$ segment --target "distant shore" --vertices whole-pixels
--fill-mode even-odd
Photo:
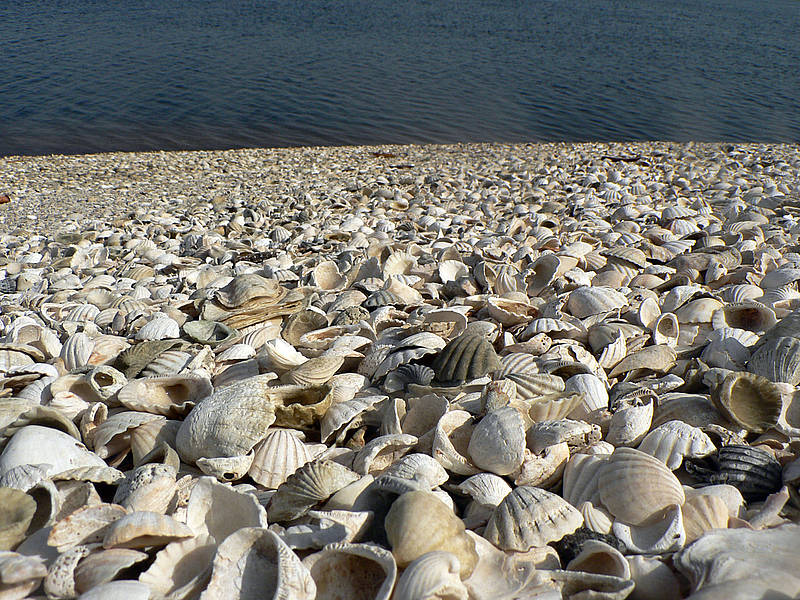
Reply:
[[[447,182],[465,171],[477,172],[488,178],[497,177],[503,165],[513,164],[533,172],[555,162],[565,169],[583,167],[592,160],[637,161],[640,165],[658,172],[663,158],[689,150],[694,153],[728,151],[734,159],[766,162],[800,153],[799,145],[777,144],[724,144],[655,142],[627,143],[591,143],[400,145],[280,148],[210,151],[145,152],[0,158],[0,196],[8,195],[10,201],[0,205],[0,233],[54,233],[79,228],[88,220],[96,225],[157,214],[177,203],[189,205],[221,199],[251,202],[307,194],[316,199],[375,184],[376,171],[387,177]]]

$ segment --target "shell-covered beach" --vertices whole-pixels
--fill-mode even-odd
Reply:
[[[655,143],[328,147],[0,158],[0,597],[226,599],[259,597],[295,599],[662,599],[793,598],[800,592],[800,153],[798,145]]]

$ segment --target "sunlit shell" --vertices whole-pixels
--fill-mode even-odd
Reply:
[[[684,501],[684,493],[680,483],[663,462],[643,452],[629,448],[617,448],[608,460],[597,472],[598,489],[602,503],[617,519],[633,525],[642,524],[659,511],[673,504],[682,505]],[[636,502],[631,502],[630,498],[636,498]]]
[[[625,307],[628,303],[627,299],[624,295],[610,287],[591,287],[585,286],[577,289],[570,293],[567,304],[567,308],[572,315],[579,318],[584,318],[594,315]]]
[[[679,468],[686,456],[693,458],[708,455],[716,449],[709,437],[701,430],[682,421],[674,420],[665,423],[651,430],[639,444],[638,449],[657,458],[666,464],[669,469],[674,470]]]
[[[339,598],[372,598],[376,600],[389,600],[397,575],[397,567],[391,552],[371,544],[334,543],[326,545],[322,551],[311,555],[303,560],[303,565],[308,568],[316,586],[316,600],[335,600]]]
[[[432,455],[446,470],[462,475],[474,475],[480,471],[469,460],[468,446],[474,431],[473,417],[467,412],[459,410],[451,410],[442,416],[436,425],[432,449]]]
[[[186,415],[195,404],[211,394],[212,390],[210,381],[201,377],[176,375],[135,379],[119,390],[118,397],[119,402],[130,409],[170,416]]]
[[[254,447],[255,454],[248,474],[258,483],[269,489],[277,489],[287,478],[312,459],[313,455],[297,434],[290,430],[277,428],[269,428],[265,438]]]
[[[623,543],[630,553],[649,554],[663,554],[676,551],[682,548],[686,541],[686,536],[683,524],[683,517],[680,505],[669,505],[650,516],[645,522],[638,524],[631,524],[617,520],[612,527],[612,534]]]
[[[800,339],[792,337],[773,337],[764,342],[753,354],[747,366],[747,370],[775,382],[784,382],[797,386],[800,382]]]
[[[290,370],[309,360],[299,352],[289,343],[279,338],[277,338],[264,343],[264,351],[269,358],[273,366],[281,372]]]
[[[139,582],[147,585],[153,593],[168,597],[174,596],[184,597],[199,593],[205,586],[210,573],[208,567],[214,556],[217,546],[213,538],[205,535],[183,540],[172,542],[157,553],[155,559],[148,569],[139,576]]]
[[[301,467],[282,484],[278,488],[270,503],[269,510],[270,519],[278,521],[291,520],[303,515],[310,509],[328,499],[332,494],[358,479],[358,475],[349,469],[332,461],[322,460],[316,460]]]
[[[470,438],[468,446],[468,453],[472,461],[478,468],[501,475],[508,475],[521,466],[524,457],[525,441],[525,432],[523,419],[517,410],[511,407],[504,407],[489,413],[476,425]]]
[[[499,368],[500,364],[496,353],[490,342],[481,336],[463,334],[450,342],[436,357],[432,366],[436,374],[434,381],[442,383],[458,382],[477,378],[485,375]]]
[[[682,508],[687,544],[692,542],[706,532],[712,529],[724,528],[728,527],[729,516],[728,509],[724,501],[713,495],[695,495],[687,499]]]
[[[397,582],[393,597],[397,600],[414,600],[422,598],[436,598],[454,600],[467,600],[468,592],[460,577],[460,564],[457,557],[449,552],[436,551],[425,554],[409,564]]]
[[[82,466],[106,466],[105,462],[95,454],[91,452],[74,437],[56,429],[34,425],[27,425],[16,431],[0,455],[0,477],[18,465],[33,464],[47,465],[47,474],[54,474],[69,469]]]
[[[186,523],[197,536],[209,535],[215,540],[225,540],[229,535],[242,528],[251,527],[267,527],[267,517],[264,507],[260,505],[255,495],[234,490],[230,485],[220,483],[212,477],[201,477],[191,489],[186,509]]]
[[[83,593],[102,584],[107,583],[117,577],[121,572],[146,559],[146,553],[130,549],[109,549],[91,553],[79,563],[74,573],[75,589],[77,593]]]
[[[58,548],[60,552],[77,545],[101,542],[107,532],[109,525],[127,514],[126,508],[113,504],[98,504],[80,508],[56,523],[51,530],[48,537],[48,545]]]
[[[542,546],[561,539],[565,535],[573,532],[584,523],[580,512],[559,496],[538,488],[527,486],[519,486],[506,496],[496,508],[487,525],[484,536],[495,545],[504,550],[526,551],[534,547]]]
[[[722,414],[734,422],[748,430],[759,433],[777,425],[782,409],[781,393],[775,384],[763,377],[749,373],[735,372],[727,375],[717,390],[712,395],[715,404]]]

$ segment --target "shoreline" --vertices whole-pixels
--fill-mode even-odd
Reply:
[[[402,173],[406,179],[430,176],[446,180],[464,172],[484,170],[487,177],[499,174],[511,164],[548,169],[577,169],[593,161],[615,163],[614,159],[641,155],[641,166],[659,180],[661,167],[683,152],[701,155],[732,148],[731,157],[754,163],[800,152],[800,144],[673,142],[549,142],[545,143],[473,143],[417,145],[319,146],[215,150],[124,152],[78,155],[15,156],[0,158],[0,195],[9,194],[10,202],[0,206],[0,235],[14,231],[42,233],[76,229],[84,219],[112,221],[149,211],[165,210],[176,202],[187,203],[227,200],[252,202],[300,190],[315,195],[349,187],[354,177],[361,178],[364,185],[372,185],[381,174]]]

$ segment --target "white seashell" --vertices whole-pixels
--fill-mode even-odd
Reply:
[[[85,466],[106,466],[105,462],[95,454],[91,452],[81,443],[73,437],[61,431],[52,428],[35,425],[28,425],[20,429],[13,435],[0,456],[0,478],[15,467],[30,464],[48,465],[45,470],[48,475],[56,474],[73,468]]]
[[[147,412],[169,416],[178,416],[187,414],[199,401],[209,396],[213,391],[210,381],[204,378],[186,375],[173,375],[156,377],[140,378],[134,379],[118,391],[117,398],[122,405],[132,410]]]
[[[609,401],[608,391],[604,382],[594,374],[579,373],[566,380],[565,385],[565,392],[578,394],[582,397],[580,403],[567,415],[571,418],[578,419],[584,418],[590,413],[596,410],[607,408]]]
[[[584,286],[577,289],[570,293],[567,303],[567,309],[571,315],[581,319],[594,315],[622,308],[628,305],[628,301],[626,297],[615,289],[608,287],[592,287]]]
[[[625,557],[618,550],[599,540],[587,540],[579,553],[566,567],[567,570],[580,571],[615,577],[623,579],[630,579],[631,574],[630,567]]]
[[[615,446],[635,446],[642,440],[649,430],[653,419],[654,402],[650,398],[643,402],[632,406],[626,406],[615,411],[612,416],[606,440]]]
[[[299,468],[313,459],[313,455],[294,430],[275,428],[270,428],[263,440],[256,445],[254,449],[255,453],[248,474],[258,483],[269,489],[277,489],[291,475]]]
[[[609,456],[582,454],[574,454],[570,459],[565,467],[563,478],[563,487],[562,496],[574,506],[579,506],[584,502],[590,502],[597,507],[601,504],[599,488],[599,474],[607,462]]]
[[[124,515],[109,525],[103,538],[103,548],[140,548],[165,545],[171,541],[193,537],[193,533],[191,529],[182,523],[168,516],[157,513],[144,511],[140,511]]]
[[[245,455],[226,457],[201,457],[196,460],[196,465],[203,473],[214,477],[221,481],[230,482],[237,481],[246,476],[252,464],[254,456],[253,450]]]
[[[209,565],[213,559],[217,546],[213,538],[206,535],[201,535],[193,538],[172,542],[159,551],[150,567],[139,576],[139,582],[147,585],[153,594],[157,594],[166,597],[187,597],[199,593],[206,584],[209,573]]]
[[[473,463],[479,468],[500,475],[507,475],[518,469],[522,465],[525,447],[525,432],[523,418],[516,409],[511,407],[504,407],[488,413],[475,427],[468,444],[468,453]]]
[[[13,600],[25,598],[39,586],[42,580],[47,574],[47,568],[42,558],[38,556],[26,556],[17,552],[1,551],[0,556],[0,584],[3,594],[3,598],[7,600]]]
[[[609,514],[601,508],[596,507],[590,502],[583,502],[577,507],[584,519],[584,526],[598,533],[606,534],[610,533],[612,529],[613,521]]]
[[[397,582],[393,596],[394,600],[410,600],[444,598],[451,600],[468,600],[468,591],[462,582],[460,576],[460,564],[457,557],[449,552],[435,551],[423,555],[411,563],[405,570]]]
[[[615,521],[612,527],[612,532],[626,547],[630,553],[647,554],[663,554],[680,550],[686,542],[686,532],[684,531],[681,507],[677,505],[671,505],[649,518],[647,522],[637,525],[632,525],[619,521]]]
[[[680,467],[685,456],[692,458],[704,456],[717,450],[709,437],[700,429],[682,421],[673,420],[665,423],[655,428],[647,434],[638,447],[638,449],[657,458],[666,464],[668,468],[674,471]]]
[[[92,340],[85,333],[75,333],[67,338],[61,349],[60,358],[63,360],[66,371],[71,371],[75,369],[86,365],[92,352],[93,344]]]
[[[391,552],[371,544],[334,543],[328,545],[320,552],[310,555],[303,560],[303,564],[309,571],[316,586],[316,600],[360,597],[381,600],[390,600],[397,575],[397,567]]]
[[[468,448],[474,429],[472,416],[467,411],[457,410],[452,410],[441,417],[435,427],[432,450],[432,455],[446,470],[462,475],[473,475],[479,473],[479,469],[472,465],[468,458]]]
[[[417,437],[403,433],[379,436],[366,444],[356,456],[353,461],[353,470],[360,475],[372,474],[377,475],[383,472],[403,456],[408,453],[417,442]]]
[[[272,366],[280,372],[284,371],[288,371],[306,362],[308,359],[299,352],[289,343],[279,338],[276,338],[265,343],[263,347],[265,354],[269,357]]]
[[[180,325],[173,319],[164,315],[165,316],[157,316],[142,326],[136,334],[135,339],[141,341],[171,339],[180,337]]]
[[[631,572],[630,578],[635,582],[634,593],[628,597],[634,600],[679,600],[683,597],[679,580],[668,566],[657,558],[638,555],[626,556]]]
[[[670,312],[665,312],[658,317],[652,324],[652,335],[654,344],[659,345],[666,345],[672,347],[676,346],[678,342],[680,334],[681,326],[676,316]]]
[[[229,535],[242,528],[259,527],[267,527],[266,511],[254,495],[236,491],[228,485],[220,483],[211,477],[201,477],[194,486],[191,491],[186,509],[186,523],[197,536],[209,535],[215,540],[224,541]]]

